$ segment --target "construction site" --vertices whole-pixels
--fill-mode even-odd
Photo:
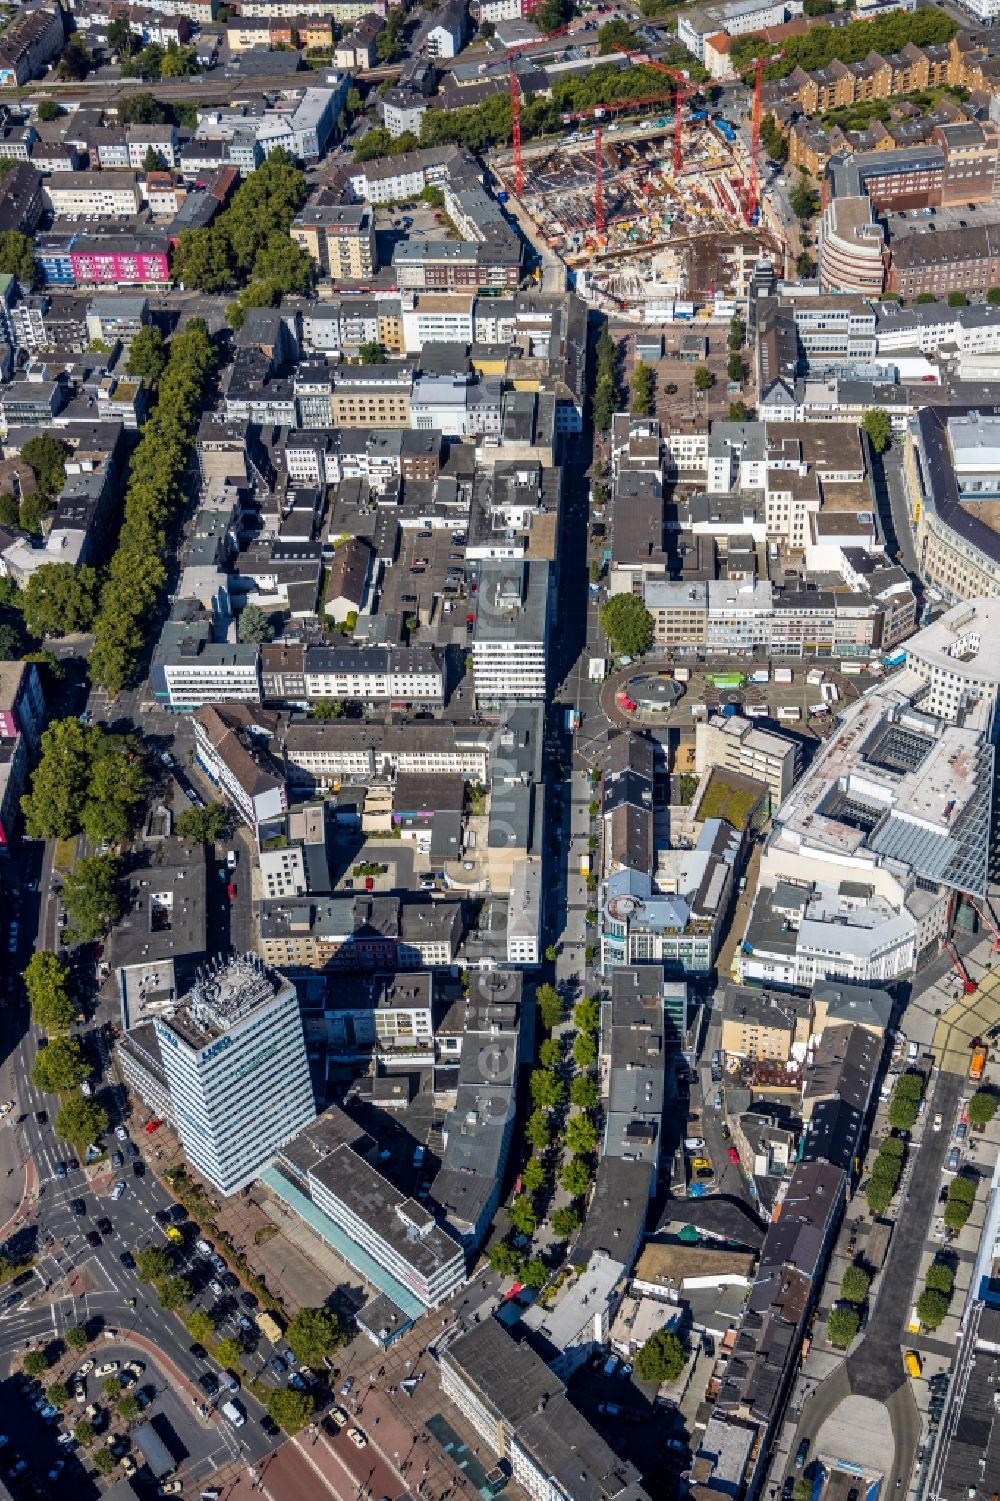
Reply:
[[[757,256],[763,251],[782,264],[784,241],[763,220],[760,185],[761,66],[756,65],[749,141],[723,116],[699,107],[701,90],[683,75],[643,57],[643,63],[670,77],[669,92],[661,97],[620,100],[561,117],[569,133],[558,139],[523,146],[520,123],[520,86],[515,68],[509,73],[513,150],[498,157],[493,168],[504,196],[513,199],[532,222],[537,237],[575,273],[578,292],[596,302],[647,312],[655,321],[658,307],[707,295],[742,296]],[[667,111],[657,117],[648,112],[657,105]]]

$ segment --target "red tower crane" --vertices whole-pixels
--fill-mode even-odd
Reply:
[[[758,57],[744,72],[754,71],[754,84],[751,115],[750,169],[746,211],[748,224],[756,221],[759,209],[760,183],[760,134],[762,119],[762,86],[764,69],[784,57],[782,50],[765,57]]]
[[[655,104],[663,104],[669,95],[617,100],[607,105],[595,105],[560,117],[563,124],[584,120],[594,119],[595,177],[595,226],[598,239],[603,243],[606,238],[606,220],[603,185],[603,144],[601,120],[608,114]]]
[[[509,74],[509,89],[514,169],[515,190],[519,199],[522,195],[524,187],[520,112],[521,94],[519,81],[515,67],[512,64]]]

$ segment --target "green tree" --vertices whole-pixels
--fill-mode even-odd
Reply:
[[[67,1387],[60,1381],[49,1386],[46,1390],[46,1396],[50,1405],[60,1408],[64,1407],[68,1404],[70,1397]]]
[[[729,420],[735,422],[743,422],[749,419],[749,409],[744,401],[741,399],[730,403],[729,410]]]
[[[65,462],[71,451],[69,444],[49,434],[43,434],[30,439],[21,450],[21,458],[34,472],[39,489],[47,496],[53,496],[59,493],[65,483]]]
[[[871,1280],[870,1275],[859,1265],[849,1265],[845,1270],[841,1279],[840,1292],[840,1297],[843,1301],[853,1304],[862,1304],[867,1297]]]
[[[593,419],[595,427],[601,432],[605,432],[610,428],[613,415],[617,405],[617,394],[613,380],[606,376],[600,376],[596,383],[593,401]]]
[[[707,392],[714,384],[714,376],[708,367],[699,364],[694,370],[693,381],[695,389],[700,392]]]
[[[543,1109],[537,1108],[529,1116],[525,1126],[524,1135],[529,1144],[537,1151],[543,1151],[550,1145],[552,1138],[552,1129]]]
[[[804,14],[809,17],[819,17],[831,13],[834,8],[832,0],[804,0],[803,7]]]
[[[118,889],[118,870],[116,862],[108,856],[99,855],[78,860],[74,868],[65,878],[62,890],[62,899],[67,912],[71,931],[79,941],[88,942],[96,939],[119,917],[121,905]]]
[[[635,39],[628,22],[621,17],[617,17],[601,25],[598,30],[598,55],[605,55],[621,50],[627,50],[635,47]]]
[[[69,1327],[64,1336],[66,1344],[75,1351],[81,1351],[86,1348],[89,1340],[86,1329],[81,1324]]]
[[[538,986],[536,990],[536,1003],[542,1024],[547,1029],[551,1031],[560,1023],[563,1017],[563,1002],[556,989],[551,985],[546,983]]]
[[[573,1058],[577,1067],[584,1070],[588,1069],[595,1063],[597,1055],[597,1047],[594,1033],[581,1032],[575,1037],[573,1045]]]
[[[517,1276],[521,1266],[521,1259],[518,1253],[512,1245],[506,1241],[495,1241],[490,1247],[488,1253],[488,1260],[491,1267],[497,1274],[503,1277]]]
[[[21,529],[37,536],[43,532],[43,522],[46,515],[52,508],[52,501],[43,491],[39,490],[34,493],[23,496],[18,507],[18,521]]]
[[[861,425],[867,435],[876,454],[881,454],[890,444],[892,435],[891,422],[885,410],[874,408],[865,413]]]
[[[157,1285],[158,1300],[162,1308],[169,1312],[175,1312],[185,1305],[193,1296],[193,1289],[189,1279],[182,1275],[174,1275],[168,1277]]]
[[[167,163],[162,153],[151,145],[147,149],[143,161],[143,171],[148,174],[167,170]]]
[[[237,1367],[241,1359],[242,1351],[239,1341],[231,1337],[222,1339],[216,1347],[215,1354],[220,1363],[226,1367]]]
[[[126,368],[129,375],[135,378],[141,378],[151,387],[157,386],[167,366],[168,356],[163,337],[159,329],[152,326],[144,326],[134,336],[129,348]]]
[[[932,1291],[941,1293],[950,1298],[953,1291],[955,1276],[953,1269],[948,1263],[941,1261],[934,1261],[928,1269],[925,1282],[926,1287]]]
[[[531,1074],[529,1083],[533,1103],[537,1108],[545,1110],[558,1107],[565,1099],[565,1087],[561,1080],[549,1069],[534,1069]]]
[[[989,305],[996,306],[1000,306],[1000,287],[991,287],[987,293],[987,301]]]
[[[643,417],[649,417],[653,414],[654,380],[652,369],[644,362],[638,362],[634,368],[631,383],[631,414]]]
[[[683,1370],[687,1361],[686,1351],[678,1336],[670,1330],[657,1330],[645,1343],[637,1353],[635,1361],[636,1372],[642,1380],[659,1384],[676,1380]]]
[[[109,1475],[114,1469],[117,1463],[116,1457],[108,1447],[105,1445],[97,1449],[93,1457],[93,1464],[98,1473],[103,1476]]]
[[[934,1330],[942,1323],[948,1312],[949,1300],[943,1293],[926,1287],[918,1298],[915,1307],[920,1323],[926,1328]]]
[[[568,1121],[566,1129],[566,1142],[569,1149],[574,1153],[586,1155],[593,1152],[597,1145],[597,1131],[592,1121],[585,1114],[577,1114]]]
[[[551,1216],[551,1227],[553,1232],[559,1239],[564,1240],[571,1238],[578,1228],[581,1222],[579,1212],[569,1205],[556,1209]]]
[[[528,1194],[534,1194],[542,1189],[546,1181],[546,1173],[540,1157],[533,1156],[528,1159],[521,1173],[521,1180],[523,1188]]]
[[[196,1310],[186,1317],[185,1326],[194,1341],[204,1346],[208,1346],[215,1337],[215,1322],[207,1312]]]
[[[41,736],[41,757],[32,779],[31,792],[21,799],[28,832],[33,838],[67,838],[83,829],[93,842],[125,839],[140,809],[146,790],[146,776],[139,743],[129,738],[109,735],[96,725],[83,725],[73,717],[54,721]]]
[[[140,91],[128,95],[119,101],[117,108],[117,117],[119,125],[142,124],[162,124],[167,122],[166,108],[149,91]]]
[[[885,1137],[879,1148],[879,1156],[901,1159],[906,1155],[906,1144],[900,1137]]]
[[[31,1349],[25,1355],[22,1362],[22,1366],[25,1373],[32,1378],[38,1378],[48,1369],[49,1361],[46,1352],[41,1349]]]
[[[212,844],[224,836],[229,825],[229,812],[223,804],[216,802],[209,802],[204,808],[186,807],[178,817],[176,827],[177,835],[192,844]]]
[[[76,1443],[83,1448],[90,1448],[94,1442],[96,1435],[93,1426],[87,1420],[81,1420],[74,1425],[73,1434]]]
[[[806,175],[802,174],[789,193],[789,203],[792,211],[802,224],[807,224],[815,217],[819,207],[819,194]]]
[[[107,1110],[97,1100],[73,1094],[65,1100],[59,1111],[56,1122],[56,1132],[58,1136],[70,1142],[77,1151],[77,1155],[82,1157],[90,1144],[97,1143],[102,1135],[109,1129],[110,1119]]]
[[[68,563],[42,564],[32,573],[23,594],[23,612],[28,629],[36,636],[55,635],[59,636],[88,631],[93,623],[98,603],[98,577],[94,568],[87,566],[77,567]]]
[[[773,115],[768,114],[763,117],[761,125],[761,142],[768,158],[778,164],[782,164],[786,161],[788,154],[788,143],[787,138],[775,119]]]
[[[44,123],[50,123],[58,119],[62,112],[58,103],[53,98],[45,98],[40,101],[37,110],[37,118]]]
[[[860,1326],[860,1317],[855,1307],[835,1306],[830,1312],[827,1323],[827,1335],[831,1344],[840,1349],[846,1349],[858,1333]]]
[[[344,712],[344,705],[340,699],[322,699],[314,702],[311,709],[312,717],[322,721],[329,721],[341,718]]]
[[[266,1404],[269,1417],[288,1434],[295,1435],[310,1419],[314,1409],[314,1399],[310,1391],[298,1391],[285,1387],[278,1387],[269,1389]]]
[[[238,633],[239,641],[250,644],[261,644],[273,640],[274,631],[268,616],[260,607],[251,604],[246,606],[239,616]]]
[[[364,107],[364,103],[360,92],[358,88],[352,85],[348,90],[346,98],[346,108],[349,115],[354,116],[361,112]]]
[[[136,1274],[141,1280],[153,1283],[163,1280],[170,1275],[173,1265],[173,1257],[165,1247],[157,1245],[147,1245],[135,1252]]]
[[[108,46],[115,52],[129,56],[140,49],[138,40],[131,31],[128,21],[123,17],[119,17],[110,22],[107,33]]]
[[[130,1395],[126,1395],[119,1400],[116,1405],[116,1411],[119,1418],[128,1427],[137,1421],[141,1414],[141,1410],[138,1401]]]
[[[598,1086],[592,1074],[582,1073],[576,1075],[572,1080],[570,1086],[570,1100],[573,1105],[585,1110],[593,1109],[598,1103],[599,1097]]]
[[[516,1232],[530,1236],[534,1234],[537,1222],[537,1218],[530,1197],[525,1194],[520,1194],[513,1199],[508,1210],[508,1217],[511,1225]]]
[[[728,379],[732,382],[738,382],[742,380],[743,374],[743,367],[741,355],[738,351],[734,351],[729,354],[727,364],[727,373]]]
[[[591,1177],[591,1172],[589,1164],[583,1157],[575,1156],[565,1163],[559,1175],[559,1181],[564,1190],[574,1198],[582,1197],[587,1191],[590,1185]]]
[[[556,31],[568,22],[572,14],[572,6],[569,0],[542,0],[541,4],[531,13],[531,19],[541,32],[546,33]]]
[[[573,1023],[580,1032],[596,1033],[600,1024],[600,1007],[598,1001],[593,997],[584,997],[574,1006],[573,1017]]]
[[[46,1032],[60,1032],[68,1030],[74,1020],[76,1009],[69,995],[68,983],[69,971],[64,961],[55,954],[45,951],[36,951],[31,957],[25,969],[23,977],[31,1010],[32,1022]]]
[[[122,1395],[122,1387],[120,1379],[114,1375],[110,1375],[103,1380],[102,1387],[102,1393],[104,1397],[111,1401],[117,1400]]]
[[[13,275],[27,292],[36,286],[37,272],[35,261],[33,241],[30,237],[13,230],[0,232],[0,273]]]
[[[210,227],[181,231],[172,261],[172,271],[174,278],[181,286],[213,293],[225,291],[233,285],[235,273],[229,239],[220,228]]]
[[[915,300],[917,305],[928,305],[933,304],[938,300],[935,293],[927,292],[923,292],[918,294]]]
[[[562,1059],[562,1049],[559,1041],[551,1037],[544,1040],[539,1047],[539,1064],[546,1069],[556,1068]]]
[[[283,294],[304,295],[311,288],[315,274],[315,265],[308,253],[288,237],[287,228],[273,231],[258,251],[252,269],[253,281],[266,282]]]
[[[950,291],[947,295],[947,305],[952,308],[958,308],[968,306],[968,299],[964,291]]]
[[[31,1073],[32,1082],[41,1092],[50,1093],[75,1089],[91,1072],[79,1043],[73,1039],[56,1037],[49,1041],[48,1045],[38,1051]]]
[[[84,41],[82,34],[77,32],[70,36],[61,56],[58,68],[59,76],[64,79],[79,81],[85,78],[94,66],[94,60]]]
[[[380,341],[371,341],[362,344],[359,349],[359,356],[362,363],[371,365],[383,363],[385,359],[384,347]]]
[[[520,1279],[525,1286],[539,1291],[545,1285],[549,1279],[549,1271],[541,1257],[534,1257],[527,1261],[521,1269]]]
[[[301,1308],[289,1324],[286,1334],[286,1341],[300,1363],[313,1367],[321,1365],[325,1356],[331,1355],[347,1342],[341,1323],[333,1309],[324,1307]]]
[[[600,609],[600,625],[617,656],[640,657],[652,643],[653,623],[652,617],[639,598],[631,593],[619,593],[611,596]]]
[[[892,1199],[893,1190],[890,1184],[882,1180],[871,1177],[865,1189],[865,1196],[871,1211],[875,1217],[884,1214]]]
[[[993,1091],[988,1089],[980,1089],[970,1098],[967,1110],[968,1116],[972,1125],[978,1129],[984,1129],[995,1117],[997,1110],[997,1098]]]

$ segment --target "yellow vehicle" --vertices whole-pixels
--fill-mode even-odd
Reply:
[[[281,1338],[283,1332],[281,1326],[271,1314],[265,1311],[257,1313],[256,1318],[257,1325],[264,1337],[273,1344]]]
[[[918,1352],[911,1350],[907,1350],[904,1354],[904,1362],[905,1368],[909,1376],[915,1379],[919,1378],[922,1374],[922,1362]]]
[[[166,1238],[172,1243],[178,1245],[182,1245],[184,1240],[183,1234],[176,1226],[170,1226],[165,1230]]]
[[[711,1169],[712,1164],[709,1159],[699,1156],[693,1158],[691,1164],[692,1169],[696,1172],[706,1169]]]

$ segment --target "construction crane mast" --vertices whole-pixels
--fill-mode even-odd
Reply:
[[[701,85],[693,84],[686,74],[651,59],[644,53],[622,49],[625,55],[637,63],[670,77],[674,83],[674,126],[673,149],[673,172],[675,179],[682,169],[683,153],[683,107],[690,97],[701,91]]]
[[[746,210],[747,224],[754,224],[759,216],[760,198],[760,138],[762,119],[762,90],[764,69],[782,58],[785,52],[780,51],[769,56],[756,58],[751,66],[754,74],[754,83],[751,114],[751,134],[749,176]]]
[[[509,74],[509,90],[514,167],[515,189],[518,198],[522,197],[524,185],[520,114],[521,94],[519,80],[514,66],[512,64]]]

